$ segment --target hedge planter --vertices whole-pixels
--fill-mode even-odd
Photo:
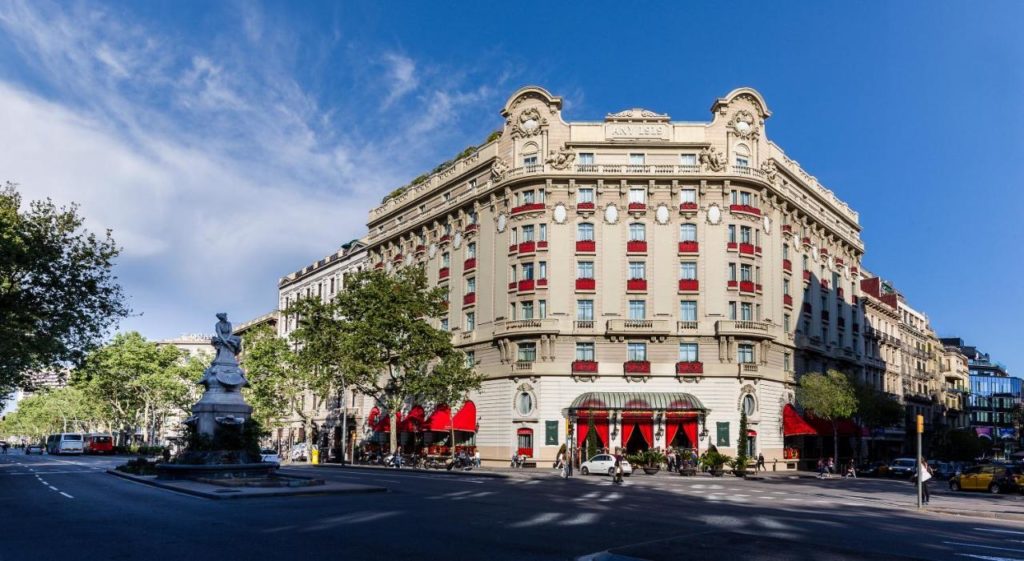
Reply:
[[[660,468],[656,467],[643,467],[642,469],[646,475],[653,475],[657,474],[660,470]]]

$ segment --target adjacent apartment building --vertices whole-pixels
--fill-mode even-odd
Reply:
[[[369,215],[365,262],[376,269],[423,266],[432,282],[448,289],[450,307],[441,324],[487,380],[473,396],[473,440],[485,461],[507,462],[512,452],[550,461],[567,438],[578,445],[593,431],[605,448],[689,447],[735,453],[742,410],[747,414],[750,451],[782,460],[788,431],[782,418],[794,400],[794,385],[801,373],[834,368],[859,374],[865,350],[860,267],[864,250],[857,213],[768,139],[766,125],[771,113],[759,92],[742,87],[713,102],[708,122],[678,122],[659,112],[637,108],[611,113],[598,122],[568,122],[562,114],[562,99],[537,86],[516,91],[500,111],[505,123],[497,137],[465,153],[439,171],[395,191]],[[282,308],[291,290],[330,291],[325,279],[308,268],[281,281]],[[902,391],[888,369],[876,364],[870,378],[880,387]],[[891,320],[903,334],[902,310]]]
[[[949,347],[958,349],[967,358],[970,380],[970,425],[980,437],[990,440],[997,455],[1011,453],[1021,448],[1024,435],[1018,434],[1019,427],[1015,422],[1015,414],[1024,402],[1024,380],[1011,375],[1002,364],[992,360],[988,353],[983,353],[974,346],[966,345],[961,338],[944,338],[942,342]]]

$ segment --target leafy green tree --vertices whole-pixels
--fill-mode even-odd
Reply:
[[[937,434],[932,447],[934,456],[951,461],[972,461],[982,456],[986,450],[982,440],[974,431],[969,429],[965,430],[956,430],[942,431]]]
[[[14,184],[8,183],[0,189],[0,397],[25,384],[27,371],[80,362],[100,342],[110,327],[129,312],[113,271],[113,261],[120,251],[108,230],[102,237],[85,230],[77,206],[58,207],[49,200],[31,202],[26,210],[21,209],[22,199]]]
[[[20,402],[16,411],[8,415],[0,425],[0,436],[12,437],[16,436],[27,437],[34,441],[40,441],[50,434],[64,432],[90,431],[96,424],[98,411],[94,405],[80,389],[71,386],[57,389],[44,391],[31,395]]]
[[[747,453],[748,441],[748,419],[745,410],[741,408],[741,412],[739,428],[739,434],[737,442],[737,455],[735,461],[736,468],[742,471],[745,471],[749,458]]]
[[[807,373],[800,378],[796,394],[797,400],[805,409],[809,410],[817,417],[830,421],[833,429],[834,443],[834,457],[838,463],[838,433],[837,424],[838,420],[849,418],[857,412],[857,397],[850,381],[842,372],[831,370],[826,374],[814,373]]]
[[[336,297],[338,314],[345,319],[342,325],[343,345],[343,369],[352,376],[353,384],[361,393],[374,397],[389,413],[391,425],[390,442],[392,450],[397,450],[397,414],[405,403],[423,399],[449,397],[478,383],[465,364],[464,355],[453,347],[450,333],[433,327],[430,322],[447,313],[444,288],[429,287],[423,269],[409,266],[392,275],[378,270],[357,273],[351,277],[347,288]]]
[[[586,461],[598,454],[598,437],[596,431],[596,427],[593,415],[591,415],[588,420],[588,433],[586,439],[586,447],[587,457],[583,459]]]
[[[291,406],[303,388],[304,379],[297,376],[294,355],[285,339],[279,336],[268,326],[261,326],[243,334],[243,351],[239,359],[250,385],[242,390],[249,404],[253,406],[253,416],[268,428],[280,426],[291,411]]]
[[[902,404],[888,395],[856,380],[851,375],[850,379],[856,397],[857,407],[856,415],[860,423],[871,433],[876,429],[894,426],[902,423],[905,418],[905,410]]]
[[[467,359],[465,354],[459,351],[445,353],[434,365],[432,375],[428,377],[421,393],[421,399],[439,404],[449,405],[452,422],[450,428],[450,452],[454,459],[455,453],[454,418],[457,412],[459,404],[464,404],[469,396],[469,392],[479,388],[483,379],[480,374],[467,364]]]

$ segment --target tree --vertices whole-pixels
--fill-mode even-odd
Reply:
[[[89,431],[96,421],[97,411],[94,405],[80,389],[71,386],[57,389],[44,391],[32,395],[19,402],[17,410],[7,416],[0,425],[0,436],[15,436],[28,437],[35,441],[40,441],[50,434],[64,432]]]
[[[49,200],[31,202],[27,210],[21,210],[22,199],[14,184],[8,182],[0,191],[0,396],[6,395],[12,388],[25,385],[27,371],[72,363],[77,364],[98,345],[111,326],[129,313],[122,291],[113,274],[113,260],[120,252],[108,230],[102,238],[85,230],[76,205],[58,207]]]
[[[408,267],[392,275],[379,270],[359,272],[352,276],[347,287],[336,299],[338,313],[345,319],[342,324],[343,346],[343,368],[349,373],[359,391],[376,399],[388,412],[392,429],[390,435],[391,451],[397,450],[397,414],[405,403],[420,399],[447,398],[480,383],[465,365],[464,355],[453,347],[450,333],[433,327],[430,322],[447,313],[444,288],[428,287],[425,273],[419,267]]]
[[[450,451],[453,459],[455,455],[455,436],[454,419],[457,412],[457,404],[466,402],[470,391],[478,389],[482,381],[482,376],[469,365],[465,354],[457,351],[444,354],[434,366],[432,375],[429,376],[421,393],[421,399],[439,404],[449,405],[450,411]]]
[[[738,470],[745,471],[749,459],[747,454],[748,442],[748,419],[745,409],[741,408],[741,412],[739,428],[739,434],[737,442],[737,453],[735,466]]]
[[[985,451],[984,443],[974,430],[970,429],[955,429],[957,430],[942,431],[933,442],[933,454],[937,457],[952,461],[972,461],[982,456]]]
[[[866,384],[857,381],[850,377],[857,403],[857,416],[861,424],[871,433],[876,429],[893,426],[901,423],[905,418],[905,410],[902,404],[885,393],[881,392]]]
[[[243,394],[253,409],[253,416],[264,426],[268,428],[280,425],[285,417],[289,414],[291,405],[304,387],[299,383],[301,378],[296,375],[295,358],[285,339],[279,336],[268,326],[261,326],[243,334],[243,350],[240,357],[240,362],[249,382],[249,387],[243,389]]]
[[[590,415],[588,421],[588,433],[586,439],[586,445],[587,457],[583,459],[586,461],[594,457],[598,452],[598,436],[597,436],[595,423],[593,415]]]
[[[805,409],[809,410],[817,417],[830,421],[833,429],[834,443],[834,456],[838,463],[838,437],[837,420],[849,418],[857,411],[857,400],[854,389],[848,378],[842,373],[831,369],[827,374],[811,373],[803,375],[800,379],[796,394],[797,400]]]

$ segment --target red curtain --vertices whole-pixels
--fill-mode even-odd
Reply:
[[[649,419],[645,421],[642,421],[638,423],[641,434],[649,446],[653,446],[653,422]]]
[[[635,426],[634,421],[630,420],[628,421],[624,420],[622,424],[621,438],[622,446],[624,447],[627,445]]]
[[[595,427],[601,442],[601,447],[609,447],[609,424],[607,419],[597,419],[595,422]]]
[[[588,433],[589,428],[588,421],[583,419],[578,419],[577,423],[577,427],[576,446],[580,448],[584,447]]]
[[[685,433],[690,442],[690,446],[696,448],[698,444],[697,435],[697,420],[695,419],[693,420],[688,420],[683,422],[682,426]]]
[[[681,426],[678,422],[674,422],[666,425],[666,447],[671,446],[674,439]]]

